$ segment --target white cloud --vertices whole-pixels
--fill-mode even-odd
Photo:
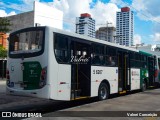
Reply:
[[[8,15],[8,16],[15,15],[16,15],[16,12],[15,11],[11,11]]]
[[[0,10],[0,17],[8,16],[7,15],[7,14],[4,10]]]
[[[64,23],[68,25],[66,26],[70,26],[71,31],[75,31],[75,25],[76,17],[79,17],[81,13],[87,13],[91,14],[91,17],[96,20],[96,26],[98,27],[102,26],[106,26],[106,23],[107,21],[112,23],[113,26],[117,25],[116,24],[116,12],[119,11],[118,7],[113,3],[104,3],[98,0],[95,4],[92,0],[86,0],[82,2],[79,2],[79,0],[56,0],[53,2],[47,3],[47,4],[56,8],[63,11],[64,15]],[[92,4],[92,8],[91,6]],[[100,25],[101,24],[103,25]]]
[[[135,14],[142,20],[155,22],[159,22],[160,20],[160,9],[159,4],[160,6],[160,0],[132,0],[132,3],[130,4],[126,2],[123,0],[109,0],[113,3],[121,7],[125,7],[126,6],[130,7],[132,11],[135,11]]]
[[[16,14],[15,11],[11,11],[10,13],[6,13],[4,10],[0,10],[0,17],[4,17],[14,15]]]
[[[53,0],[53,2],[43,2],[43,3],[56,8],[62,11],[63,11],[64,15],[64,23],[67,30],[70,29],[71,31],[75,31],[75,25],[76,17],[79,17],[81,13],[87,13],[91,14],[92,18],[96,20],[96,26],[98,27],[102,26],[106,26],[106,23],[107,21],[112,23],[113,27],[114,26],[116,25],[116,12],[119,11],[119,10],[116,4],[114,4],[113,0],[110,0],[112,1],[108,3],[104,3],[99,0],[96,3],[91,0],[85,0],[82,2],[81,2],[78,0]],[[24,2],[20,4],[10,3],[6,4],[4,2],[3,5],[5,8],[11,8],[18,11],[23,12],[29,11],[33,9],[33,4],[34,0],[21,0]],[[37,0],[35,1],[39,1],[41,0]],[[104,25],[99,25],[102,24]]]
[[[128,4],[128,3],[124,2],[122,0],[110,0],[110,2],[115,4],[121,7],[123,7],[126,6],[126,4]],[[128,6],[128,5],[127,6]]]
[[[133,9],[137,12],[137,16],[141,19],[146,21],[159,22],[160,20],[160,9],[159,4],[160,6],[160,0],[146,0],[148,1],[144,0],[133,0],[132,5]]]
[[[150,35],[150,37],[153,41],[158,42],[160,42],[160,33],[155,33],[152,35]]]
[[[142,40],[141,36],[139,34],[135,34],[134,37],[134,43],[133,41],[134,45],[138,44],[141,44],[141,40]]]
[[[20,4],[9,2],[8,3],[0,2],[0,5],[4,7],[0,7],[2,10],[2,8],[5,9],[9,8],[20,12],[25,12],[33,10],[33,5],[34,1],[40,1],[38,0],[22,0],[22,3]]]
[[[38,1],[40,0],[23,0],[23,3],[29,5],[33,5],[34,1],[40,2]]]
[[[76,17],[79,17],[81,13],[88,12],[86,13],[91,13],[90,10],[90,2],[91,4],[92,0],[86,0],[82,2],[81,2],[78,0],[54,0],[54,2],[45,3],[62,11],[63,11],[64,17],[63,22],[65,22],[63,23],[67,25],[64,25],[68,27],[63,29],[66,29],[68,31],[69,28],[72,32],[74,31],[75,33],[75,25]]]
[[[107,26],[107,23],[106,22],[112,23],[112,26],[116,26],[116,12],[120,10],[118,8],[115,4],[111,3],[108,3],[106,4],[99,1],[95,4],[95,5],[93,9],[91,9],[91,12],[93,16],[94,19],[95,17],[96,22],[97,26],[96,24],[97,27],[102,26]],[[104,25],[99,25],[102,24]]]

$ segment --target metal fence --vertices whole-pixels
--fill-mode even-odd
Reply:
[[[6,70],[7,60],[0,59],[0,78],[2,78],[2,79],[6,77]]]

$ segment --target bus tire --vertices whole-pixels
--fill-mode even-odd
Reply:
[[[101,83],[98,91],[98,97],[100,101],[103,100],[108,99],[109,95],[109,90],[107,84],[103,83]]]
[[[143,82],[141,90],[142,90],[142,92],[146,91],[147,87],[146,83],[144,82]]]

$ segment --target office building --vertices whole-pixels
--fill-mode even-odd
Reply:
[[[28,27],[34,27],[38,25],[39,26],[51,26],[55,28],[62,29],[63,27],[63,12],[57,9],[46,5],[42,3],[34,1],[34,9],[32,11],[21,13],[16,15],[8,16],[7,19],[10,20],[11,26],[8,28],[12,31],[8,31],[10,32],[6,34],[4,32],[2,36],[0,32],[0,45],[3,45],[7,50],[8,46],[8,42],[7,40],[9,33]],[[44,10],[45,8],[45,12]],[[49,11],[51,12],[48,12]]]
[[[76,33],[85,35],[91,37],[95,38],[95,21],[92,17],[91,19],[91,15],[87,13],[84,13],[79,16],[81,17],[76,17]]]
[[[122,45],[128,46],[132,46],[133,44],[133,40],[134,20],[133,11],[131,11],[129,7],[123,7],[120,12],[117,12],[116,17],[116,43]]]

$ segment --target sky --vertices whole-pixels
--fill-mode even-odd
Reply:
[[[96,20],[96,29],[100,28],[98,27],[103,27],[107,25],[107,22],[111,23],[113,23],[108,25],[116,27],[116,12],[120,10],[123,6],[124,7],[128,6],[134,13],[134,44],[138,44],[142,43],[147,44],[160,44],[160,0],[0,0],[0,17],[14,15],[25,12],[33,10],[33,2],[36,1],[40,2],[63,11],[64,16],[63,19],[64,24],[63,25],[63,29],[71,32],[75,32],[75,21],[76,17],[79,17],[81,13],[87,13],[91,14],[91,17]]]

